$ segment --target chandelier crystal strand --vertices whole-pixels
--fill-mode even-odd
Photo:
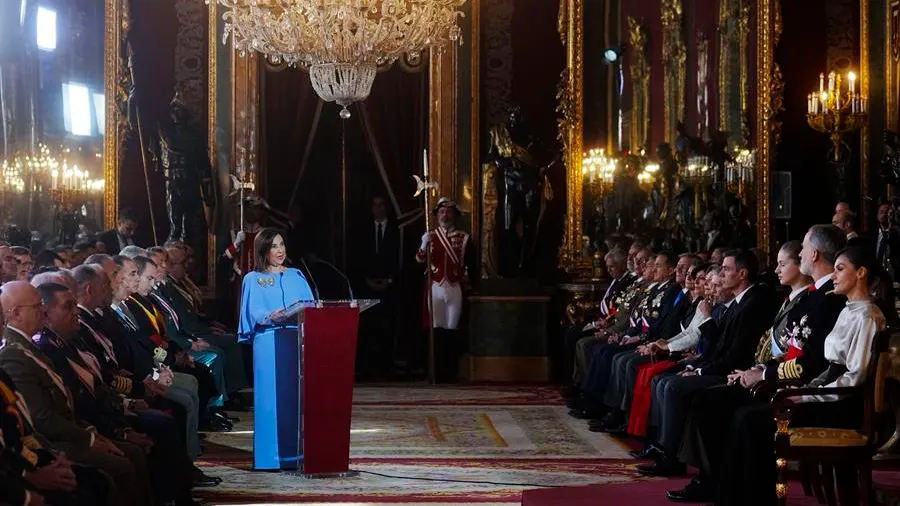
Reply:
[[[406,53],[411,59],[418,59],[422,52],[432,47],[439,48],[450,42],[463,42],[457,20],[464,15],[459,10],[466,0],[205,0],[216,1],[226,9],[222,16],[225,23],[223,42],[231,38],[238,53],[244,55],[251,51],[260,53],[273,63],[308,68],[314,89],[323,100],[335,102],[342,106],[341,118],[350,118],[349,105],[365,99],[369,95],[378,66],[391,64]]]

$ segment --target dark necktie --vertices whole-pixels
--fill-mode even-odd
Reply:
[[[380,253],[383,237],[383,224],[380,222],[377,223],[376,240],[376,253]]]
[[[882,229],[880,232],[880,240],[878,244],[877,258],[880,263],[884,265],[886,258],[888,242],[889,242],[889,235],[888,231]]]

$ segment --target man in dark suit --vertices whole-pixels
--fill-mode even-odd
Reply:
[[[678,310],[675,302],[683,288],[676,281],[675,270],[679,259],[674,253],[665,252],[657,255],[654,262],[653,272],[657,283],[646,300],[640,315],[620,338],[611,338],[609,345],[602,354],[596,354],[592,357],[591,374],[606,378],[605,380],[594,384],[594,388],[587,392],[588,396],[603,404],[606,393],[617,376],[613,365],[617,357],[632,352],[648,335],[655,340],[659,332],[660,327],[664,326],[670,314]],[[617,410],[613,410],[606,418],[592,422],[593,427],[599,430],[617,425]]]
[[[398,279],[400,260],[400,234],[396,223],[389,219],[386,198],[376,195],[371,202],[371,218],[363,222],[356,231],[354,249],[356,256],[354,263],[353,281],[357,294],[366,298],[379,299],[380,304],[366,312],[361,321],[358,371],[363,376],[382,376],[388,373],[393,364],[394,357],[396,322],[395,306],[396,286]]]
[[[41,331],[43,316],[43,304],[37,290],[26,282],[16,281],[4,285],[0,301],[6,316],[5,345],[0,351],[0,367],[10,376],[30,408],[35,430],[58,449],[64,451],[74,462],[97,467],[108,474],[116,484],[115,504],[149,506],[152,495],[146,473],[146,460],[141,461],[141,451],[125,453],[126,444],[121,446],[99,434],[88,424],[76,418],[74,399],[64,379],[54,371],[52,362],[33,343],[30,337]]]
[[[837,211],[832,218],[832,225],[840,229],[845,233],[847,241],[846,246],[866,245],[867,240],[857,232],[857,214],[853,211],[849,209],[845,211]]]
[[[187,456],[187,452],[174,419],[160,412],[150,411],[144,403],[132,402],[130,408],[136,414],[125,417],[123,399],[104,383],[98,368],[98,360],[91,354],[76,349],[76,341],[81,328],[74,295],[67,287],[53,283],[45,283],[38,287],[47,314],[45,326],[41,333],[39,348],[52,362],[55,370],[66,382],[73,397],[76,415],[96,428],[97,432],[115,441],[120,445],[137,446],[146,456],[157,502],[176,500],[180,504],[190,504],[190,476],[193,470]]]
[[[685,473],[685,466],[677,458],[691,401],[696,393],[710,386],[725,384],[727,375],[737,369],[748,369],[752,364],[759,337],[771,323],[777,309],[770,288],[756,283],[755,276],[758,271],[758,263],[755,255],[747,250],[731,250],[725,254],[720,272],[723,287],[735,294],[734,306],[728,312],[719,325],[712,318],[710,306],[702,303],[698,308],[708,319],[701,324],[701,330],[711,331],[715,335],[712,353],[705,356],[667,383],[661,399],[658,443],[663,452],[654,464],[638,466],[640,474],[659,476],[671,476]]]
[[[836,255],[846,244],[845,232],[831,225],[818,225],[810,228],[804,239],[800,257],[800,271],[815,281],[796,301],[785,301],[772,326],[778,335],[765,334],[774,352],[773,339],[786,343],[779,357],[756,365],[751,369],[736,371],[729,375],[729,383],[701,391],[694,399],[685,429],[685,441],[679,456],[682,461],[701,470],[701,476],[693,480],[683,489],[669,492],[668,497],[678,501],[712,501],[720,485],[731,420],[738,409],[754,402],[750,392],[759,382],[798,379],[806,382],[814,378],[828,366],[824,356],[824,343],[847,299],[833,292],[832,274]],[[756,403],[769,410],[768,398]]]
[[[617,432],[624,430],[625,416],[630,406],[632,388],[637,377],[637,367],[641,364],[650,362],[650,358],[638,354],[635,348],[614,356],[609,383],[604,396],[604,404],[611,409],[604,421],[592,424],[591,431]],[[699,264],[699,258],[689,254],[684,254],[679,257],[675,267],[675,283],[669,287],[663,301],[660,316],[642,337],[640,344],[673,337],[679,332],[682,318],[692,305],[685,286],[687,273],[690,268]]]
[[[116,228],[105,231],[98,235],[98,242],[103,244],[105,248],[104,254],[115,255],[127,246],[134,245],[133,237],[138,225],[136,218],[130,209],[123,209],[119,211],[118,221]]]
[[[879,206],[877,214],[877,221],[878,227],[877,231],[873,236],[870,246],[875,253],[880,266],[882,266],[895,280],[900,272],[900,232],[898,232],[893,223],[892,206],[890,203],[884,203]]]
[[[617,298],[637,279],[637,275],[627,269],[627,261],[625,252],[619,249],[614,249],[606,254],[605,261],[607,272],[612,279],[606,291],[600,300],[598,311],[591,317],[589,322],[580,322],[566,330],[564,347],[565,357],[564,365],[567,369],[567,376],[571,376],[573,383],[569,389],[568,397],[576,397],[580,392],[579,384],[581,379],[576,373],[575,362],[576,343],[583,338],[592,335],[612,318],[618,310],[616,303]],[[636,251],[641,248],[632,246]]]

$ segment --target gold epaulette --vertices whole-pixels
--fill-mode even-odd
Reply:
[[[771,326],[763,335],[760,339],[755,355],[755,362],[762,365],[773,358],[771,343]]]
[[[129,378],[118,375],[114,377],[114,382],[113,386],[116,391],[121,394],[129,394],[132,392],[133,384],[133,380]]]
[[[20,453],[23,458],[30,464],[33,466],[37,465],[39,460],[38,455],[29,448],[23,446],[23,447]]]
[[[798,364],[796,359],[791,359],[791,360],[783,362],[778,366],[778,376],[780,380],[800,379],[802,375],[803,369],[802,365]]]

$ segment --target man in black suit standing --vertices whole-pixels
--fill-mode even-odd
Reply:
[[[857,221],[857,214],[853,211],[849,209],[845,211],[837,211],[832,218],[832,224],[845,232],[848,246],[866,245],[866,240],[856,231]]]
[[[400,239],[399,230],[395,222],[389,219],[386,199],[381,196],[374,196],[371,202],[371,219],[364,221],[355,235],[357,243],[354,249],[356,253],[354,280],[359,295],[365,298],[380,299],[380,304],[366,312],[363,317],[359,358],[359,371],[364,376],[381,376],[388,372],[393,364],[394,357],[396,321],[395,312],[396,285],[398,281],[400,254]]]
[[[878,227],[877,232],[872,239],[871,246],[880,265],[895,279],[900,271],[900,234],[895,227],[893,221],[892,205],[889,203],[884,203],[879,206],[877,214],[877,221]]]
[[[98,237],[98,242],[103,243],[105,248],[104,253],[111,255],[116,255],[127,246],[134,245],[133,237],[138,225],[138,223],[133,213],[129,208],[120,210],[116,228],[102,232]]]

